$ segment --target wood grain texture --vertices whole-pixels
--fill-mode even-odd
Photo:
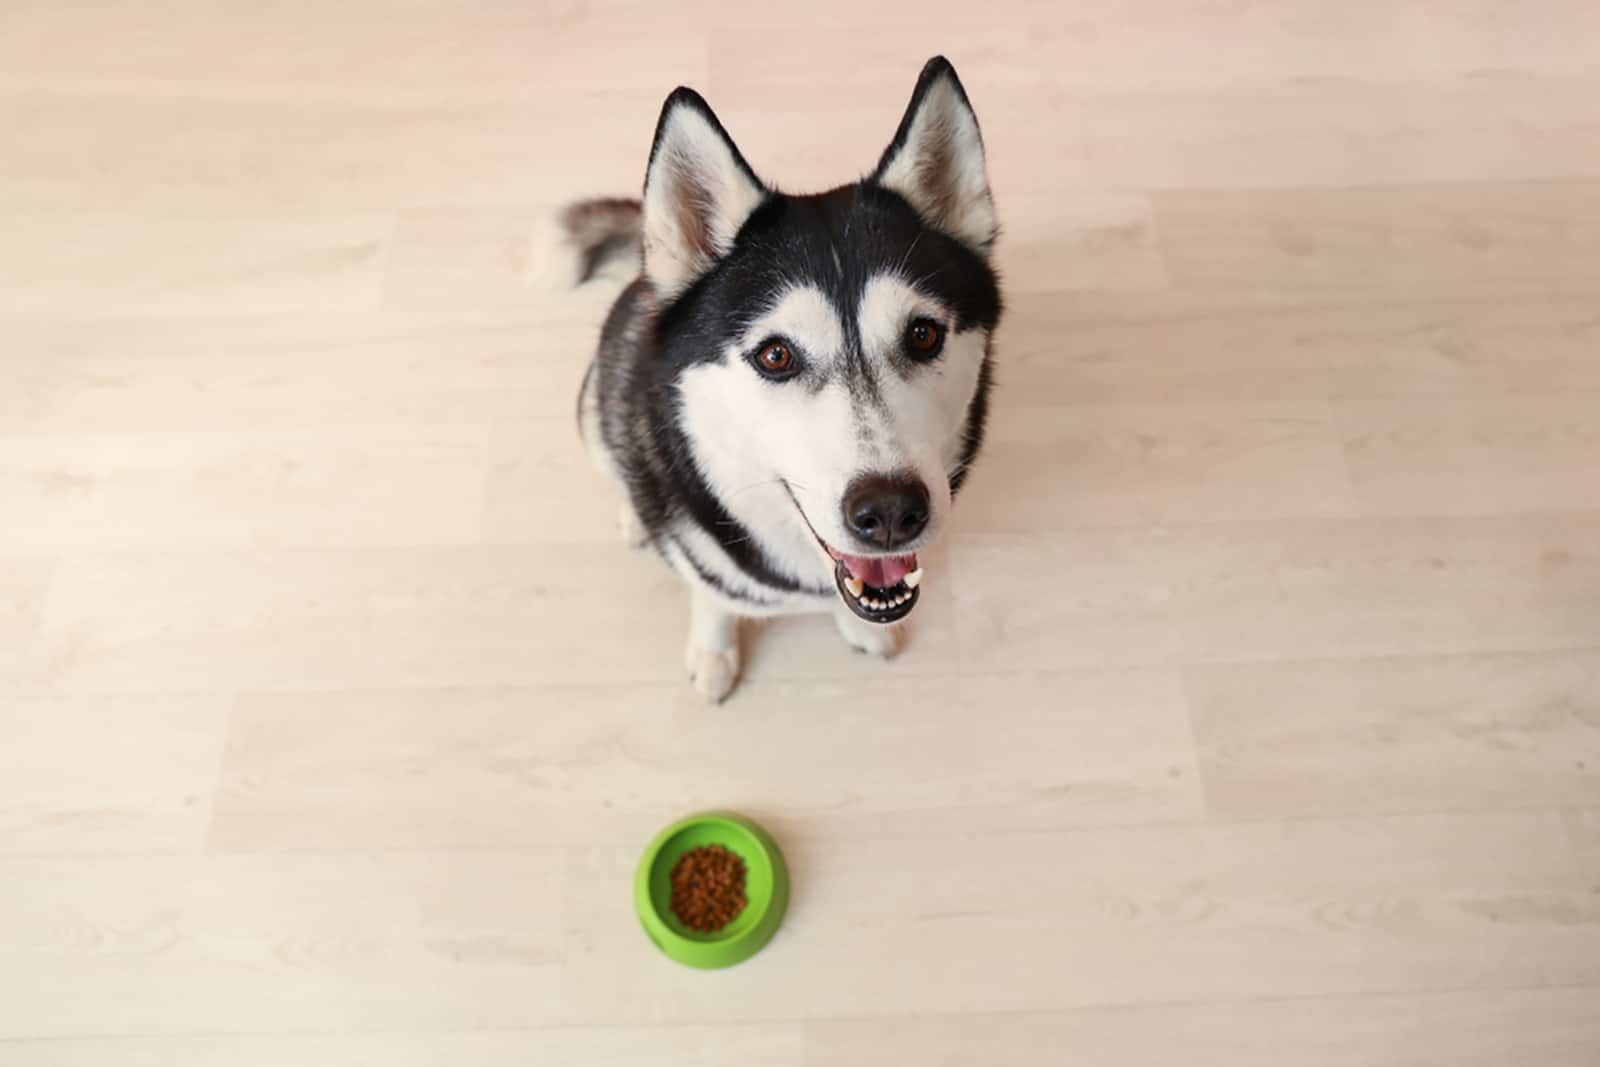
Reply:
[[[859,839],[916,834],[930,809],[944,809],[943,828],[955,832],[1010,832],[1090,824],[1194,821],[1201,811],[1187,712],[1175,674],[1133,671],[1018,678],[999,676],[760,684],[751,706],[708,707],[679,684],[484,691],[344,691],[249,697],[235,716],[212,829],[212,847],[329,848],[635,842],[682,811],[721,805],[777,811],[792,828]],[[829,731],[817,730],[815,707],[833,706]],[[1032,699],[1042,684],[1056,693],[1053,704]]]
[[[0,1015],[0,1033],[10,1038],[89,1034],[276,1032],[414,1029],[435,1026],[487,1028],[556,1019],[561,965],[560,856],[527,851],[497,853],[203,856],[166,854],[6,860],[0,863],[8,904],[0,929],[10,964],[26,979],[9,986]]]
[[[18,742],[0,748],[0,778],[7,784],[0,796],[0,850],[18,854],[168,851],[198,851],[205,843],[222,752],[233,704],[231,697],[154,694],[142,697],[119,695],[92,697],[13,697],[0,704],[0,733]]]
[[[1044,406],[1012,406],[1016,389],[1002,391],[992,432],[986,442],[985,470],[973,476],[971,497],[986,526],[1023,531],[1034,529],[1240,520],[1347,517],[1355,513],[1354,496],[1341,442],[1326,406],[1313,402],[1276,405],[1067,403]]]
[[[313,1063],[323,1067],[364,1067],[379,1062],[397,1067],[445,1067],[464,1063],[479,1067],[583,1067],[600,1062],[608,1067],[652,1067],[664,1063],[690,1063],[707,1067],[806,1067],[804,1039],[798,1022],[754,1025],[549,1027],[531,1029],[294,1035],[187,1035],[179,1037],[132,1037],[11,1042],[4,1046],[10,1062],[20,1067],[185,1067],[226,1062],[234,1067],[283,1067],[287,1064]]]
[[[582,1019],[623,1019],[636,1023],[851,1016],[869,998],[877,1014],[1064,1010],[1087,1006],[1390,993],[1595,985],[1600,979],[1600,913],[1593,891],[1597,865],[1576,860],[1558,815],[1521,815],[1397,817],[1083,830],[1052,835],[954,835],[883,842],[787,835],[786,846],[803,873],[786,925],[774,944],[791,966],[754,968],[741,976],[737,1002],[712,983],[689,983],[633,931],[611,921],[604,889],[631,868],[634,850],[597,847],[573,853],[567,872],[567,1008]]]
[[[1319,291],[1370,291],[1373,297],[1434,291],[1547,292],[1591,291],[1600,276],[1600,182],[1568,182],[1293,190],[1174,192],[1156,197],[1155,209],[1174,286],[1235,289],[1247,280],[1265,287]]]
[[[1477,398],[1448,406],[1422,405],[1400,398],[1346,402],[1340,406],[1339,422],[1357,495],[1365,512],[1389,514],[1428,509],[1437,514],[1474,514],[1557,513],[1595,502],[1600,459],[1600,408],[1593,395],[1559,392]]]
[[[1425,811],[1582,807],[1600,791],[1600,654],[1586,651],[1466,656],[1354,659],[1189,667],[1186,674],[1210,811],[1217,818],[1292,818],[1407,809]]]
[[[15,0],[0,11],[0,891],[0,1063],[8,1067],[319,1067],[1074,1064],[1090,1067],[1593,1067],[1600,1049],[1600,14],[1593,2],[1176,0],[748,4],[627,0],[75,4]],[[723,707],[704,707],[683,679],[684,591],[659,563],[618,543],[615,499],[575,441],[572,403],[614,284],[571,288],[551,213],[578,195],[636,195],[660,100],[678,83],[703,90],[759,174],[790,191],[824,188],[869,170],[894,128],[918,68],[935,51],[951,55],[980,113],[1003,234],[996,255],[1007,283],[989,445],[927,570],[909,647],[889,666],[849,652],[824,617],[746,627],[745,687]],[[795,877],[790,918],[764,954],[730,974],[694,974],[666,962],[640,933],[628,900],[637,852],[664,821],[706,806],[746,809],[778,834]]]
[[[0,315],[69,314],[91,304],[102,314],[157,315],[229,311],[240,314],[305,310],[360,310],[375,307],[381,297],[382,269],[394,225],[390,217],[373,215],[312,219],[296,217],[201,218],[40,212],[0,218],[0,240],[13,252],[0,260]],[[14,255],[22,247],[34,252],[25,258]]]
[[[807,1067],[867,1067],[881,1062],[886,1048],[928,1067],[955,1067],[976,1062],[1033,1063],[1043,1050],[1069,1050],[1073,1062],[1094,1067],[1182,1062],[1202,1067],[1354,1067],[1389,1063],[1434,1067],[1490,1067],[1513,1062],[1563,1067],[1588,1067],[1600,1042],[1600,990],[1568,990],[1373,996],[1081,1010],[1047,1014],[1005,1014],[911,1019],[825,1021],[806,1026]]]

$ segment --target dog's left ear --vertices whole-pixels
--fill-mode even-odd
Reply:
[[[741,226],[769,194],[755,175],[702,97],[691,89],[679,88],[667,98],[658,122],[646,176],[643,200],[644,271],[663,302],[677,295],[729,251]]]
[[[998,225],[987,178],[983,145],[977,119],[955,71],[947,59],[941,56],[930,59],[923,69],[895,137],[882,156],[873,177],[877,183],[902,195],[930,224],[987,253],[997,236]]]

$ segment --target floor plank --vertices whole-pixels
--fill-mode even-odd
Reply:
[[[1017,669],[1045,658],[1064,664],[1203,662],[1570,648],[1600,642],[1600,519],[1585,514],[1531,518],[1374,520],[1061,530],[1051,535],[972,535],[959,542],[953,555],[963,663],[967,669]]]
[[[525,1030],[410,1032],[378,1034],[250,1035],[68,1039],[0,1043],[9,1067],[197,1067],[225,1062],[232,1067],[278,1067],[294,1063],[333,1067],[363,1067],[380,1062],[391,1067],[445,1067],[464,1063],[479,1067],[590,1067],[652,1067],[664,1063],[691,1063],[705,1067],[738,1067],[754,1063],[769,1067],[803,1067],[804,1048],[798,1024],[773,1024],[752,1026],[566,1027]]]
[[[555,1019],[562,960],[559,855],[523,853],[203,856],[168,854],[0,860],[7,905],[0,920],[0,949],[21,981],[9,982],[0,1011],[0,1038],[173,1033],[241,1033],[525,1026]]]
[[[348,427],[293,431],[40,435],[10,438],[0,453],[0,508],[18,518],[0,533],[0,551],[37,553],[140,548],[237,548],[312,545],[459,544],[477,541],[489,469],[494,462],[492,433],[482,425],[436,426],[425,432],[403,427]]]
[[[1048,406],[1012,406],[1021,390],[1003,387],[982,470],[973,476],[971,493],[961,503],[986,517],[984,526],[998,530],[1060,529],[1083,525],[1124,525],[1243,520],[1346,517],[1355,514],[1354,496],[1339,435],[1329,411],[1321,404],[1115,404],[1107,402]]]
[[[813,1067],[866,1067],[881,1063],[886,1048],[927,1067],[955,1067],[976,1062],[1019,1063],[1032,1061],[1043,1050],[1067,1050],[1073,1062],[1089,1067],[1157,1067],[1179,1061],[1201,1067],[1494,1067],[1509,1063],[1536,1063],[1549,1067],[1587,1067],[1600,1040],[1600,990],[1588,989],[1258,1001],[1088,1010],[1058,1013],[821,1022],[808,1024],[805,1032],[807,1064]]]
[[[296,310],[360,310],[374,308],[381,296],[383,263],[392,237],[393,220],[387,216],[226,218],[40,212],[0,217],[0,289],[0,314],[69,314],[88,303],[111,314],[255,313]],[[139,263],[137,273],[126,269],[130,260]]]
[[[170,696],[157,694],[144,697],[15,697],[0,703],[0,734],[27,741],[0,747],[0,779],[7,783],[0,797],[0,854],[198,851],[205,842],[233,701],[227,696]]]
[[[1600,182],[1552,182],[1460,186],[1432,185],[1267,191],[1179,191],[1156,196],[1155,213],[1174,286],[1236,289],[1248,283],[1323,291],[1454,292],[1582,292],[1600,280]]]
[[[1188,667],[1186,674],[1209,811],[1220,819],[1268,819],[1384,812],[1579,807],[1600,796],[1600,651],[1574,651],[1531,654],[1337,660]]]
[[[1600,389],[1600,315],[1585,297],[1420,300],[1379,304],[1359,298],[1263,293],[1058,293],[1026,291],[1010,293],[1008,318],[1002,323],[998,393],[1034,404],[1185,404],[1223,406],[1259,403],[1268,406],[1375,397],[1413,398],[1448,412],[1461,394],[1579,392]]]
[[[1382,514],[1509,514],[1565,511],[1592,499],[1600,464],[1600,395],[1572,392],[1466,398],[1447,405],[1419,405],[1401,398],[1342,402],[1337,416],[1357,497],[1364,512]]]
[[[244,696],[234,720],[212,829],[213,848],[251,850],[477,847],[594,842],[640,844],[679,812],[721,806],[750,810],[796,831],[860,838],[940,830],[979,833],[1117,823],[1194,821],[1201,811],[1186,705],[1171,672],[1104,672],[1072,675],[917,680],[891,677],[840,683],[757,683],[725,705],[708,709],[686,686],[584,687],[489,691],[346,691]],[[835,707],[830,730],[817,730],[817,704]],[[1055,695],[1047,704],[1034,697],[1042,685]]]
[[[0,414],[9,433],[105,434],[141,431],[296,430],[415,424],[476,425],[527,417],[559,418],[568,430],[584,357],[593,349],[605,293],[582,289],[529,307],[394,311],[377,314],[185,318],[170,322],[115,317],[92,322],[21,319],[4,325],[13,347],[0,353]],[[577,451],[577,442],[564,432],[547,444]],[[0,439],[0,456],[14,447]]]

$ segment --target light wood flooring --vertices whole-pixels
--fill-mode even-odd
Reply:
[[[7,1067],[564,1067],[994,1065],[1113,1067],[1591,1067],[1600,1064],[1600,5],[1590,0],[1140,0],[759,4],[549,0],[7,0],[0,8],[0,1063]],[[550,285],[546,218],[570,197],[636,190],[660,100],[679,82],[702,88],[759,172],[793,190],[845,181],[869,168],[893,130],[923,59],[953,58],[985,124],[1008,290],[992,436],[897,663],[852,655],[822,617],[753,632],[745,686],[723,707],[703,706],[683,677],[684,594],[662,565],[617,542],[612,496],[581,455],[570,413],[606,294]],[[656,827],[710,805],[746,810],[778,834],[796,876],[790,918],[766,953],[731,973],[695,974],[659,957],[631,916],[630,869]]]

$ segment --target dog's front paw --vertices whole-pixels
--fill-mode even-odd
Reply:
[[[835,614],[837,628],[848,644],[859,652],[889,660],[898,654],[904,643],[904,628],[897,624],[885,625],[867,622],[853,615]]]
[[[687,654],[687,667],[692,685],[711,703],[721,703],[734,689],[739,678],[740,658],[737,648],[717,649],[691,647]]]

